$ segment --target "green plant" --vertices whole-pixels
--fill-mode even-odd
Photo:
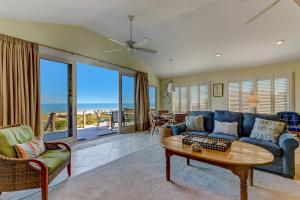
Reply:
[[[55,129],[58,130],[65,130],[67,125],[67,121],[65,120],[57,120],[55,123]]]

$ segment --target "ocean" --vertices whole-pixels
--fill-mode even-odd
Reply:
[[[117,103],[81,103],[77,104],[77,112],[81,112],[85,111],[87,112],[91,112],[95,110],[115,110],[119,109],[119,104]],[[67,112],[67,104],[42,104],[42,113],[44,114],[48,114],[52,112]],[[128,108],[132,109],[134,108],[134,104],[132,103],[124,103],[123,106],[124,108]],[[150,106],[151,107],[155,107],[153,102]]]

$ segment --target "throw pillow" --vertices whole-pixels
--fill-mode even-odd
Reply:
[[[186,130],[189,131],[205,131],[204,126],[204,118],[201,114],[200,116],[186,116]]]
[[[213,133],[220,133],[230,135],[238,136],[237,128],[238,126],[238,122],[222,122],[215,120],[215,127]]]
[[[262,119],[260,118],[256,118],[255,121],[254,126],[251,132],[250,138],[253,138],[271,142],[276,143],[279,137],[282,133],[285,127],[285,123],[276,121]]]
[[[14,147],[16,151],[19,158],[29,159],[30,158],[35,158],[37,157],[46,151],[46,149],[44,143],[42,139],[34,138],[32,140],[22,144],[15,144]]]

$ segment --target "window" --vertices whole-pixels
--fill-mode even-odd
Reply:
[[[228,87],[228,106],[230,111],[237,112],[240,110],[240,98],[239,91],[240,89],[239,82],[229,82]]]
[[[199,87],[197,86],[191,86],[190,89],[190,109],[191,111],[195,111],[199,110]]]
[[[262,78],[255,80],[251,80],[233,81],[228,83],[228,108],[230,111],[243,112],[250,112],[250,108],[249,95],[252,93],[250,92],[255,90],[258,98],[257,111],[259,113],[275,113],[283,111],[293,111],[292,84],[292,75],[285,75],[283,76],[275,76],[267,78]]]
[[[175,86],[175,92],[173,94],[173,111],[176,112],[184,112],[188,110],[187,99],[187,87],[185,86]]]
[[[274,83],[274,99],[275,103],[274,104],[275,108],[275,113],[290,110],[292,110],[292,90],[291,92],[292,85],[291,78],[288,76],[283,76],[281,77],[276,77]]]
[[[157,88],[154,86],[149,86],[149,97],[150,109],[152,110],[156,110],[156,102]]]
[[[200,85],[200,110],[205,110],[203,111],[209,110],[210,103],[209,102],[209,84],[202,84],[204,85]]]
[[[259,100],[257,109],[258,113],[272,113],[272,83],[271,79],[259,79],[257,83],[258,87],[257,94]]]

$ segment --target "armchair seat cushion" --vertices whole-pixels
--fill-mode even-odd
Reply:
[[[50,174],[60,167],[62,165],[68,160],[70,156],[70,152],[67,150],[59,149],[57,150],[48,150],[40,156],[38,158],[45,162],[46,166],[47,165],[49,173]]]
[[[288,125],[287,127],[289,131],[300,132],[300,125]]]
[[[237,136],[231,135],[220,133],[212,133],[207,136],[212,137],[225,139],[232,140],[236,140],[239,138]]]
[[[259,146],[271,152],[274,156],[281,157],[283,152],[282,151],[282,150],[279,145],[272,142],[270,142],[253,138],[243,137],[239,139],[241,140],[239,141],[245,142]]]

